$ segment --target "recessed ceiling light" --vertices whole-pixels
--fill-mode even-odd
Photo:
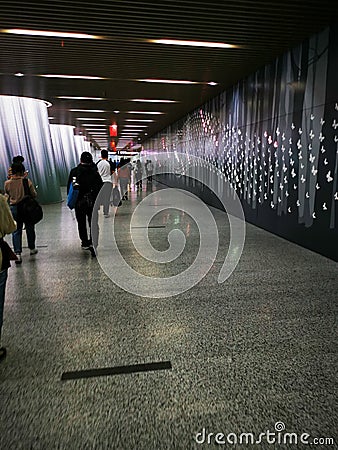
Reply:
[[[121,112],[119,110],[115,110],[113,111],[115,114],[119,114]]]
[[[102,127],[106,127],[108,126],[104,124],[84,123],[83,122],[82,126],[89,126]]]
[[[14,74],[14,75],[18,77],[22,77],[25,75],[23,73],[19,72],[18,72]]]
[[[157,79],[137,79],[136,81],[152,83],[156,83],[175,84],[199,84],[199,83],[194,81],[176,80]]]
[[[76,118],[78,120],[87,120],[100,121],[104,121],[107,119],[101,118],[96,118],[82,117],[78,118],[80,117]]]
[[[90,128],[86,128],[86,130],[91,132],[92,133],[98,134],[106,136],[107,133],[105,131],[101,130],[94,129]]]
[[[143,123],[147,122],[147,123],[151,122],[155,122],[155,120],[149,119],[125,119],[126,122],[143,122]]]
[[[207,84],[207,85],[211,82],[201,82],[185,80],[176,80],[156,79],[136,79],[135,81],[145,82],[154,83],[174,84],[196,85],[197,84]]]
[[[237,46],[235,45],[224,43],[216,42],[194,41],[181,40],[165,39],[158,39],[154,40],[150,40],[147,42],[155,43],[171,45],[190,46],[200,47],[223,48],[237,48]]]
[[[105,98],[97,97],[84,97],[66,96],[58,96],[55,98],[64,99],[81,100],[106,100]]]
[[[127,124],[123,126],[125,127],[123,128],[129,128],[127,127],[131,128],[129,127],[133,128],[135,127],[142,128],[147,128],[148,126],[149,125],[144,125],[132,124],[134,125],[130,124],[131,125]]]
[[[69,38],[86,39],[104,39],[104,36],[99,36],[80,33],[61,32],[53,31],[34,30],[24,29],[4,29],[0,31],[2,32],[11,34],[24,35],[38,36],[51,37]]]
[[[88,109],[71,109],[68,111],[75,112],[90,112],[99,113],[106,112],[108,111],[95,109],[94,110]]]
[[[155,103],[178,103],[178,101],[170,100],[152,99],[131,99],[128,101],[137,102],[142,102]]]
[[[100,77],[96,76],[90,76],[74,75],[70,75],[50,74],[41,74],[40,77],[51,78],[70,79],[74,79],[93,80],[106,80],[107,78]]]
[[[164,114],[164,112],[159,112],[143,111],[126,111],[126,113],[137,114],[144,114],[155,115]]]

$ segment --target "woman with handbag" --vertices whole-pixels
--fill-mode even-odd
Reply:
[[[0,343],[1,341],[1,333],[3,321],[3,316],[5,296],[5,291],[8,274],[8,269],[10,266],[10,260],[15,257],[8,244],[3,239],[5,235],[13,232],[16,228],[16,223],[14,220],[9,207],[6,196],[0,193]],[[0,347],[0,362],[6,355],[6,350],[4,347]]]
[[[22,262],[21,256],[22,250],[22,240],[23,220],[20,216],[19,205],[20,201],[24,198],[25,192],[23,179],[25,178],[25,171],[24,166],[20,163],[13,163],[11,167],[12,169],[12,174],[11,179],[5,182],[5,191],[9,198],[10,208],[13,216],[17,223],[17,228],[12,235],[14,251],[17,256],[16,264],[21,264]],[[38,251],[35,247],[36,234],[35,233],[35,225],[31,223],[25,223],[28,246],[30,250],[30,255],[35,255]],[[28,186],[32,197],[36,197],[37,195],[31,180],[27,178]]]

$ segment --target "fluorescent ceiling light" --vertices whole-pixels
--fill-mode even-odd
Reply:
[[[34,30],[24,29],[4,29],[0,31],[2,32],[11,34],[24,35],[38,36],[53,37],[67,38],[88,39],[105,39],[101,36],[92,35],[80,33],[61,32],[53,31]]]
[[[107,119],[101,118],[95,118],[83,117],[79,118],[79,117],[75,119],[80,120],[85,120],[100,121],[104,121]]]
[[[164,114],[164,112],[159,112],[143,111],[126,111],[126,113],[137,114],[146,114],[155,115]]]
[[[147,125],[142,125],[132,124],[134,125],[130,124],[131,125],[127,124],[123,126],[125,127],[123,128],[128,128],[132,127],[132,128],[136,127],[141,128],[146,128],[149,126]]]
[[[100,77],[96,76],[91,76],[73,75],[69,75],[51,74],[41,74],[40,77],[51,78],[71,79],[75,79],[94,80],[106,80],[107,78]]]
[[[65,96],[58,96],[55,98],[64,99],[81,100],[106,100],[105,98],[97,97],[83,97]]]
[[[97,113],[108,112],[104,110],[99,110],[93,109],[95,110],[85,109],[71,109],[68,111],[75,112],[93,112]]]
[[[137,102],[142,102],[155,103],[178,103],[178,101],[170,100],[152,99],[131,99],[128,101]]]
[[[25,75],[23,73],[19,72],[18,72],[14,74],[14,75],[18,77],[22,77]]]
[[[155,122],[155,120],[149,119],[125,119],[126,122],[143,122],[143,123],[147,122],[147,123],[151,122]]]
[[[175,80],[157,79],[136,79],[136,81],[154,83],[174,84],[184,84],[188,85],[195,84],[210,84],[210,82],[201,82],[184,80]],[[213,82],[212,81],[213,85],[217,85],[217,83]]]
[[[147,42],[155,43],[171,45],[190,46],[198,47],[225,48],[237,48],[237,46],[235,45],[224,43],[216,42],[194,41],[179,40],[169,39],[158,39],[154,40],[150,40]]]
[[[87,126],[91,127],[89,126],[102,127],[107,127],[107,125],[103,124],[95,124],[87,123],[83,123],[82,126]]]
[[[55,117],[48,117],[48,119],[55,119]]]
[[[86,128],[86,131],[94,132],[106,135],[107,134],[105,130],[92,128]]]
[[[153,83],[157,83],[174,84],[199,84],[198,82],[181,80],[174,80],[156,79],[137,79],[136,81]]]

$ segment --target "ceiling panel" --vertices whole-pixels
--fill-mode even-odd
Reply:
[[[17,35],[0,32],[0,78],[1,94],[31,96],[45,99],[52,103],[49,112],[51,123],[64,123],[81,127],[85,122],[76,118],[86,116],[106,119],[106,125],[115,120],[121,132],[130,119],[153,119],[139,136],[142,141],[146,132],[148,137],[164,128],[280,54],[326,26],[337,21],[338,13],[338,3],[331,0],[284,1],[280,2],[259,0],[213,1],[208,2],[196,1],[101,1],[97,3],[76,0],[39,2],[7,1],[1,0],[0,27],[1,31],[14,28],[84,33],[100,36],[104,39],[82,39]],[[160,38],[220,42],[236,45],[237,48],[222,49],[155,44],[147,41]],[[163,84],[134,81],[141,78],[153,78],[197,81],[196,85]],[[103,77],[105,80],[90,80],[43,78],[43,74],[75,75]],[[177,103],[142,103],[130,101],[130,99],[174,99]],[[104,100],[71,100],[57,98],[61,96],[98,97]],[[127,111],[161,111],[161,115],[141,115]],[[105,112],[75,112],[70,109],[97,109]],[[216,82],[216,86],[209,86],[207,82]]]

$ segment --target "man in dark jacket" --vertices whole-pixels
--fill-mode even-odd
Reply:
[[[76,204],[75,205],[75,213],[78,226],[78,230],[82,249],[91,251],[92,255],[95,256],[92,240],[91,224],[94,204],[97,196],[103,184],[102,180],[93,161],[91,153],[87,152],[82,152],[80,159],[80,164],[71,170],[69,176],[67,187],[67,195],[74,178],[79,185],[79,192]],[[88,238],[87,219],[89,226],[89,236]]]

